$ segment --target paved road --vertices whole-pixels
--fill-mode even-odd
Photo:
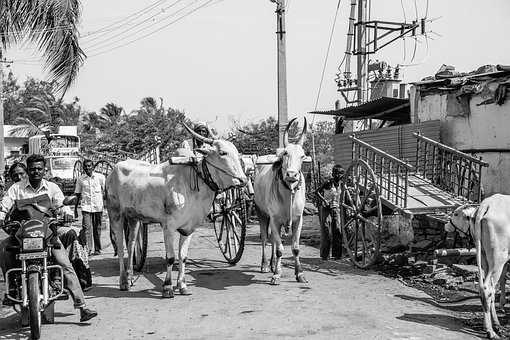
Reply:
[[[237,266],[230,266],[225,263],[216,245],[213,231],[207,225],[199,230],[192,242],[187,277],[193,292],[192,296],[177,296],[173,299],[160,299],[164,267],[162,233],[156,228],[149,235],[149,258],[143,274],[139,275],[130,293],[118,291],[118,265],[109,248],[105,253],[92,259],[95,287],[87,295],[88,304],[99,311],[99,316],[88,323],[80,324],[70,301],[58,302],[55,325],[43,325],[42,339],[261,339],[288,339],[292,338],[331,339],[472,339],[479,337],[465,328],[462,322],[447,310],[435,307],[425,302],[427,297],[424,293],[402,285],[399,281],[386,278],[373,272],[354,269],[347,260],[323,262],[318,259],[318,249],[307,246],[302,247],[302,257],[309,284],[295,283],[289,247],[284,254],[284,275],[280,286],[268,286],[270,275],[259,273],[259,251],[256,225],[250,225],[245,254]],[[18,329],[18,316],[4,307],[0,312],[0,339],[26,339],[29,335],[28,329]]]

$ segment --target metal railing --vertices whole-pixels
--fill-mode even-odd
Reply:
[[[454,195],[462,197],[469,201],[477,203],[481,201],[482,195],[481,177],[482,173],[482,167],[487,167],[488,163],[450,147],[417,133],[412,134],[417,138],[416,161],[416,174],[422,177],[438,188]]]
[[[413,166],[357,138],[354,135],[349,137],[353,141],[352,160],[360,159],[365,161],[372,169],[376,178],[376,183],[379,187],[380,195],[382,199],[390,203],[395,207],[405,208],[407,205],[408,173],[413,169]]]

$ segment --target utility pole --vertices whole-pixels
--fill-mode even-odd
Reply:
[[[288,122],[287,91],[286,66],[286,41],[285,37],[286,33],[285,28],[285,0],[272,0],[270,1],[276,3],[277,33],[276,31],[277,39],[277,69],[278,103],[278,122],[279,148],[283,147],[283,135]]]
[[[5,165],[5,159],[4,155],[5,151],[4,126],[4,100],[3,77],[3,70],[2,66],[3,66],[2,52],[0,48],[0,175],[4,173]]]
[[[357,96],[358,104],[361,104],[365,102],[366,88],[366,56],[365,52],[366,40],[366,29],[365,25],[366,21],[366,12],[367,0],[358,0],[358,14],[357,37],[357,80]]]

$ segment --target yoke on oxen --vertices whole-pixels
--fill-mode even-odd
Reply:
[[[218,189],[222,190],[234,186],[242,186],[246,184],[247,179],[241,167],[238,151],[233,144],[225,140],[208,138],[197,134],[184,124],[185,128],[196,138],[208,145],[194,150],[202,156],[191,158],[183,158],[155,165],[140,161],[128,160],[117,163],[107,179],[107,206],[110,224],[117,240],[123,240],[124,224],[129,230],[127,274],[124,263],[123,246],[118,246],[120,276],[119,283],[121,290],[129,290],[129,281],[133,272],[133,263],[134,237],[141,222],[159,223],[163,227],[167,265],[167,271],[163,286],[163,297],[173,297],[171,274],[175,260],[174,241],[175,231],[179,232],[179,271],[176,287],[183,296],[190,294],[185,281],[184,273],[192,234],[208,213]]]

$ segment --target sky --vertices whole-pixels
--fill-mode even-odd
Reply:
[[[81,45],[88,56],[75,83],[66,95],[67,100],[77,96],[84,110],[96,111],[110,101],[125,108],[126,113],[137,108],[141,99],[147,96],[163,99],[164,105],[183,110],[193,120],[206,121],[221,132],[231,127],[234,121],[243,124],[260,120],[277,114],[276,66],[276,32],[275,4],[269,0],[83,0],[82,21],[80,25]],[[386,61],[391,65],[412,64],[403,68],[401,73],[405,82],[417,81],[436,72],[442,64],[454,65],[458,71],[470,71],[486,64],[510,64],[510,46],[507,35],[507,19],[510,14],[510,0],[372,0],[371,18],[388,21],[404,21],[404,15],[408,21],[427,16],[432,21],[427,24],[428,38],[419,37],[413,60],[414,40],[409,38],[395,42],[371,58]],[[287,0],[287,69],[289,118],[306,116],[313,120],[331,119],[323,116],[312,117],[306,113],[314,110],[327,49],[338,0]],[[341,0],[317,109],[332,109],[339,96],[334,78],[345,50],[350,1]],[[29,76],[45,78],[39,56],[29,44],[6,52],[6,57],[14,62],[9,66],[21,82]],[[173,23],[173,20],[195,8],[194,12]],[[131,15],[151,6],[137,18]],[[160,28],[160,32],[150,33]]]

